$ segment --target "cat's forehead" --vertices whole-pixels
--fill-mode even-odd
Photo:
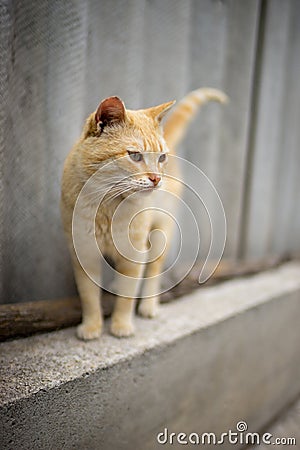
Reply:
[[[135,150],[143,152],[165,152],[167,151],[167,147],[164,138],[161,136],[156,134],[156,135],[149,136],[143,135],[139,134],[141,135],[134,136],[128,143],[128,150]]]
[[[161,128],[157,122],[147,114],[146,114],[144,110],[132,111],[127,110],[130,125],[129,128],[131,136],[131,145],[139,147],[139,151],[152,152],[166,152],[167,148],[166,143],[163,137]]]

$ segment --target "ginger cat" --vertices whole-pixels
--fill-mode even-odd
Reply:
[[[99,251],[87,245],[86,236],[92,233],[91,226],[95,219],[95,238],[102,253],[114,261],[116,271],[124,276],[117,277],[117,285],[118,293],[111,321],[111,333],[117,337],[129,336],[134,333],[133,319],[135,299],[139,294],[142,285],[141,300],[138,311],[141,316],[150,318],[155,316],[158,310],[160,277],[168,248],[171,244],[173,221],[169,216],[149,206],[154,204],[152,198],[157,190],[164,189],[176,195],[180,195],[181,183],[175,180],[179,177],[179,170],[175,158],[168,158],[182,138],[188,123],[196,113],[199,106],[210,100],[226,102],[226,95],[217,90],[204,88],[191,92],[174,108],[163,127],[161,121],[175,102],[169,102],[148,109],[133,111],[126,109],[123,102],[117,97],[109,97],[102,101],[97,110],[88,117],[80,138],[69,154],[65,162],[62,183],[61,208],[63,224],[71,254],[75,277],[82,305],[82,322],[77,329],[77,337],[86,340],[98,338],[101,332],[102,322],[100,288],[92,279],[99,279],[101,270]],[[84,185],[97,171],[96,189],[76,213],[81,232],[75,252],[72,232],[73,212],[79,195]],[[149,249],[149,236],[152,230],[163,230],[166,241],[166,248],[161,253],[161,238],[155,232],[151,237],[151,245]],[[125,206],[119,215],[112,234],[112,222],[114,213],[125,199]],[[77,258],[77,250],[84,256],[85,264],[84,269]],[[122,251],[116,248],[115,235]],[[164,208],[160,198],[159,208]],[[166,173],[176,179],[165,176]],[[176,208],[174,201],[174,213]]]

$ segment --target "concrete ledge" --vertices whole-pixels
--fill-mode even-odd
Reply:
[[[238,420],[246,420],[250,430],[257,431],[269,423],[277,413],[300,394],[300,263],[287,263],[279,268],[247,279],[235,280],[210,288],[203,288],[173,303],[162,305],[160,317],[152,322],[137,318],[137,336],[122,341],[105,334],[101,340],[88,343],[79,342],[74,336],[74,328],[0,344],[2,380],[0,418],[1,427],[0,434],[1,449],[130,449],[134,448],[144,450],[163,447],[156,443],[156,435],[166,427],[171,432],[226,432],[229,428],[234,429]],[[182,448],[174,445],[169,448]]]

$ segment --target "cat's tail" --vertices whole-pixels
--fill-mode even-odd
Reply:
[[[201,88],[191,92],[182,99],[171,111],[167,117],[164,127],[164,137],[171,152],[182,140],[189,124],[196,114],[199,108],[204,104],[210,101],[216,101],[221,103],[225,103],[228,101],[228,97],[220,90],[209,88]]]

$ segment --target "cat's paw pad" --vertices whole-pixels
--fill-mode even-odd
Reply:
[[[90,324],[85,324],[81,323],[77,328],[77,336],[79,339],[86,340],[90,340],[99,338],[101,333],[101,325],[97,324],[98,325]]]
[[[157,316],[159,311],[159,307],[158,303],[154,302],[141,301],[138,308],[138,314],[143,317],[146,318],[153,318]]]
[[[110,330],[113,335],[117,337],[128,337],[133,335],[134,333],[134,326],[132,322],[130,321],[124,321],[112,320],[111,326]]]

